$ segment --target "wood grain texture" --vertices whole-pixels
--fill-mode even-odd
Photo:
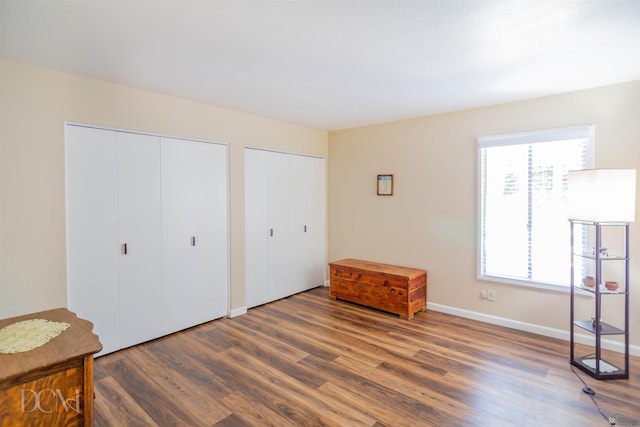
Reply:
[[[93,355],[103,347],[94,333],[92,322],[77,318],[74,313],[62,308],[6,319],[0,320],[0,328],[18,321],[38,318],[69,323],[69,328],[42,346],[26,352],[11,354],[0,354],[0,427],[19,426],[93,426]]]
[[[397,314],[403,319],[411,319],[415,313],[426,308],[427,272],[423,270],[353,259],[343,259],[329,264],[330,276],[330,297],[360,304]]]
[[[28,377],[37,377],[66,361],[84,357],[95,353],[101,350],[102,346],[97,336],[93,332],[93,324],[86,320],[80,319],[73,313],[63,308],[51,310],[0,320],[0,328],[4,327],[19,321],[28,320],[37,318],[59,322],[65,322],[71,325],[67,330],[44,345],[28,352],[11,354],[0,354],[0,383],[4,385],[17,381],[23,381]]]
[[[319,288],[252,309],[247,314],[233,319],[221,319],[147,343],[98,358],[95,362],[95,426],[131,425],[150,426],[184,425],[195,426],[514,426],[602,426],[608,424],[588,396],[581,391],[583,385],[570,367],[568,342],[430,311],[417,313],[410,322],[385,312],[329,299],[327,288]],[[630,380],[598,381],[578,373],[597,393],[595,398],[606,415],[640,424],[640,358],[631,357]]]
[[[83,426],[85,407],[83,400],[84,393],[82,389],[84,370],[80,364],[79,366],[69,367],[63,371],[4,389],[2,389],[0,400],[0,427],[37,425],[46,426]]]

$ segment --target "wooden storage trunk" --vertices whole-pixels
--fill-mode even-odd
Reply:
[[[345,300],[397,314],[402,318],[411,319],[415,313],[426,309],[426,291],[427,279],[425,270],[414,269],[353,259],[347,259],[330,263],[330,298]]]

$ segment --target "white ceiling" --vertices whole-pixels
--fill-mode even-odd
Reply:
[[[640,79],[640,0],[199,0],[0,0],[0,56],[50,67],[105,80],[322,129],[333,130],[499,103]]]

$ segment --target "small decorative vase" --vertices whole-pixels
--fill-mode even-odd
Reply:
[[[617,290],[619,286],[617,282],[615,281],[605,281],[605,286],[609,291],[613,291]]]
[[[595,278],[592,276],[585,276],[582,280],[583,285],[586,287],[594,287],[595,285]]]

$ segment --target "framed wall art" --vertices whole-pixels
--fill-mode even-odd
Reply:
[[[377,195],[385,196],[389,196],[393,195],[393,174],[382,174],[377,176]]]

